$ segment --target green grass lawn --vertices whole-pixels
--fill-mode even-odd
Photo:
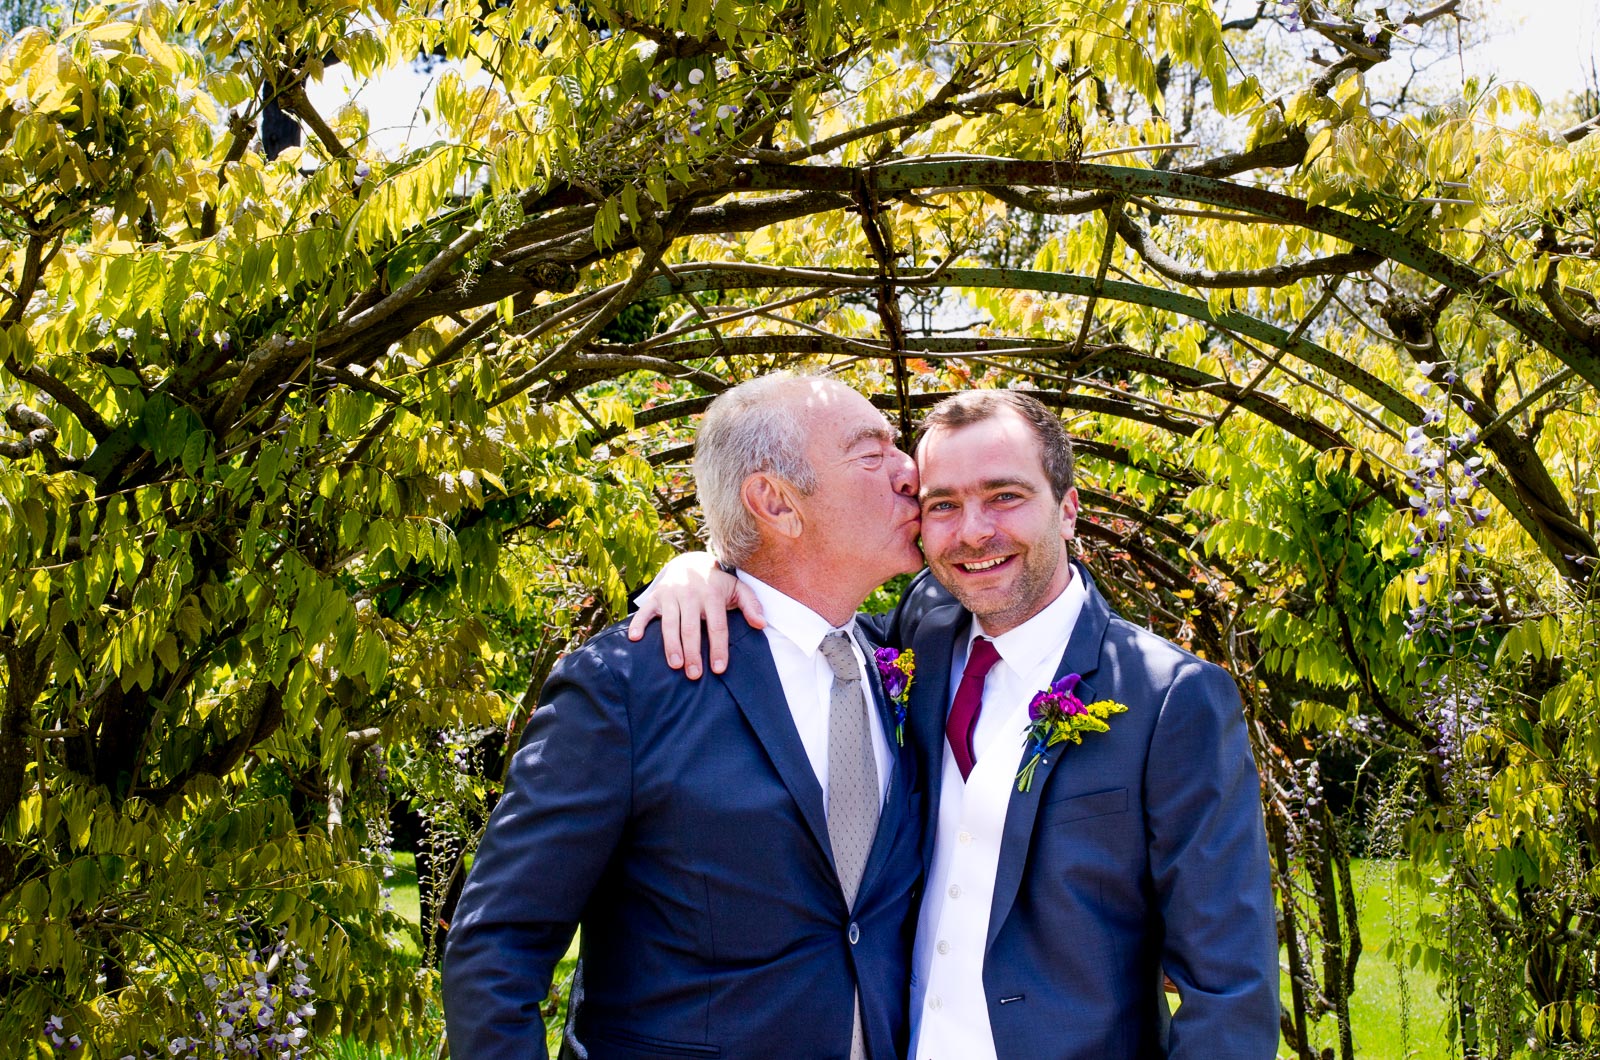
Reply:
[[[1406,1060],[1410,1058],[1443,1058],[1455,1055],[1446,1034],[1447,1003],[1438,993],[1436,980],[1421,969],[1411,969],[1402,952],[1397,959],[1386,952],[1391,938],[1403,940],[1402,951],[1409,949],[1415,935],[1418,898],[1396,881],[1392,862],[1358,860],[1352,863],[1352,881],[1357,895],[1359,927],[1363,949],[1357,966],[1356,984],[1350,1000],[1355,1055],[1373,1060]],[[1331,1013],[1312,1028],[1311,1039],[1318,1048],[1338,1047],[1337,1026]],[[1285,1002],[1290,998],[1288,975],[1283,976],[1282,991]]]
[[[420,906],[414,854],[408,852],[396,852],[395,857],[394,876],[386,882],[391,889],[390,901],[395,909],[413,926],[413,932],[406,940],[405,952],[413,956],[420,956],[419,942],[420,938]]]
[[[398,851],[395,855],[394,875],[386,882],[391,892],[388,900],[410,925],[411,931],[402,941],[403,952],[414,958],[420,958],[420,901],[414,854]],[[352,1039],[339,1038],[323,1047],[328,1060],[432,1060],[437,1054],[437,1043],[421,1043],[410,1053],[402,1053],[371,1047]],[[561,999],[557,1013],[547,1019],[547,1043],[552,1057],[559,1051],[560,1035],[565,1015],[565,998],[577,957],[577,938],[557,967],[554,981],[558,987]]]
[[[1397,884],[1391,862],[1357,861],[1351,866],[1359,905],[1358,914],[1363,950],[1358,966],[1356,989],[1350,998],[1356,1055],[1373,1060],[1435,1059],[1453,1055],[1446,1034],[1447,1007],[1432,977],[1385,952],[1390,940],[1398,936],[1408,945],[1415,936],[1417,898]],[[410,853],[397,853],[390,902],[413,926],[419,923],[419,904],[414,861]],[[1312,1041],[1318,1048],[1337,1047],[1337,1028],[1331,1014],[1312,1028]],[[563,995],[576,958],[577,940],[556,971],[556,982],[563,985]],[[561,1013],[547,1021],[552,1054],[558,1049]],[[1290,997],[1287,975],[1282,986],[1284,1002]],[[416,935],[408,941],[409,952],[416,953]]]

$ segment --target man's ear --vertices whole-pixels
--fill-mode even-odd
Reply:
[[[1079,510],[1079,498],[1077,490],[1073,487],[1068,489],[1061,501],[1061,515],[1064,540],[1072,540],[1076,534],[1076,523]]]
[[[760,472],[747,477],[741,490],[741,500],[763,532],[791,539],[799,537],[803,527],[803,519],[795,501],[793,487],[786,480],[766,472]]]

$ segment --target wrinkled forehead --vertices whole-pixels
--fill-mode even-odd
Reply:
[[[846,451],[865,441],[883,441],[893,444],[897,433],[886,416],[861,395],[847,386],[832,379],[800,379],[793,396],[796,411],[805,427],[812,444]]]

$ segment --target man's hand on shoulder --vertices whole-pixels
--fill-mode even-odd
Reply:
[[[738,608],[752,628],[762,629],[766,622],[759,603],[750,588],[722,568],[710,553],[698,552],[677,556],[662,569],[639,601],[639,608],[628,625],[628,637],[634,641],[640,640],[651,620],[661,619],[663,648],[669,667],[682,670],[690,680],[701,676],[701,637],[704,630],[711,671],[719,674],[725,671],[729,657],[727,611]]]

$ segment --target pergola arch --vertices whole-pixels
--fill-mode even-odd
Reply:
[[[1407,267],[1459,294],[1482,299],[1492,313],[1537,345],[1549,351],[1578,372],[1592,387],[1600,387],[1600,358],[1593,347],[1593,333],[1573,335],[1554,319],[1526,306],[1492,278],[1388,226],[1276,192],[1199,174],[1101,165],[976,159],[955,162],[908,162],[854,170],[848,168],[751,166],[747,179],[749,188],[763,190],[831,188],[840,191],[867,188],[878,197],[895,193],[969,187],[1000,190],[1054,188],[1090,193],[1079,201],[1011,195],[1013,201],[1030,202],[1033,209],[1051,212],[1085,212],[1136,196],[1158,197],[1237,210],[1336,238],[1357,248]],[[1300,278],[1286,272],[1282,277],[1257,277],[1272,283]],[[1349,270],[1349,260],[1342,260],[1327,272]]]
[[[1347,747],[1396,756],[1395,804],[1416,811],[1382,856],[1409,855],[1420,876],[1494,864],[1504,851],[1527,863],[1433,952],[1456,981],[1462,1048],[1477,1055],[1469,1008],[1505,998],[1467,980],[1491,945],[1528,966],[1514,998],[1540,1008],[1540,1041],[1588,1038],[1595,1005],[1593,880],[1564,892],[1548,880],[1594,861],[1593,739],[1578,717],[1595,650],[1597,436],[1586,422],[1600,381],[1593,163],[1591,117],[1557,135],[1507,112],[1528,98],[1469,86],[1437,109],[1384,104],[1378,67],[1437,47],[1456,0],[1356,17],[1347,3],[1267,4],[1224,24],[1215,5],[1149,0],[1059,5],[808,3],[412,5],[191,5],[87,7],[83,27],[15,36],[0,56],[6,270],[0,290],[4,547],[0,819],[36,797],[43,821],[80,796],[180,824],[188,806],[245,796],[263,766],[294,784],[293,832],[348,837],[369,752],[389,745],[440,765],[442,726],[514,738],[557,655],[610,620],[672,547],[693,544],[692,418],[732,382],[777,365],[825,362],[907,428],[966,378],[1031,390],[1071,421],[1091,468],[1080,485],[1092,570],[1124,613],[1227,665],[1239,680],[1263,777],[1291,972],[1284,1033],[1295,1056],[1316,1056],[1308,1024],[1336,1013],[1341,1055],[1354,1056],[1348,997],[1359,952],[1343,829],[1318,770]],[[362,82],[423,53],[472,64],[471,78],[440,81],[433,129],[386,156],[357,94],[325,121],[307,88],[337,61]],[[92,1006],[109,994],[92,980],[144,975],[137,953],[90,941],[74,961],[33,971],[37,1005],[0,1026],[33,1034],[56,987]],[[26,851],[0,844],[0,898],[76,852],[41,833]],[[1550,802],[1478,782],[1520,755],[1551,774],[1564,819],[1538,823]],[[107,924],[140,898],[110,876],[67,909],[73,923]],[[960,289],[993,318],[963,331],[902,311]],[[1475,752],[1443,727],[1475,689],[1493,699]],[[179,898],[144,911],[157,932],[209,923],[210,908]],[[387,967],[329,997],[328,1013],[401,985]],[[297,158],[254,136],[272,112],[306,132]],[[639,322],[667,303],[682,314],[667,330]],[[320,861],[308,887],[352,875]],[[254,850],[230,861],[259,876]]]
[[[1435,205],[1427,200],[1385,223],[1226,178],[1303,161],[1292,138],[1178,170],[986,158],[928,161],[901,160],[870,166],[752,162],[715,164],[699,179],[669,188],[673,208],[655,214],[641,197],[643,215],[597,248],[595,233],[600,211],[584,190],[558,185],[523,196],[524,224],[493,236],[494,250],[464,284],[454,270],[488,235],[475,227],[441,242],[434,257],[403,286],[351,309],[313,339],[277,339],[262,348],[226,393],[208,400],[208,416],[220,427],[315,363],[343,367],[368,363],[394,342],[439,318],[478,316],[450,342],[444,361],[485,337],[518,338],[541,352],[503,383],[493,403],[510,400],[539,383],[549,395],[570,390],[570,382],[652,365],[643,351],[606,349],[595,341],[606,323],[633,301],[665,295],[781,286],[880,290],[962,286],[1027,290],[1089,299],[1084,331],[1099,299],[1169,312],[1278,350],[1266,371],[1292,356],[1374,403],[1372,410],[1348,406],[1370,421],[1387,413],[1399,429],[1423,425],[1426,413],[1414,400],[1362,367],[1306,335],[1328,298],[1292,329],[1234,309],[1218,313],[1205,298],[1179,290],[1105,276],[1114,242],[1122,243],[1159,279],[1198,290],[1279,288],[1316,277],[1339,278],[1391,263],[1439,286],[1426,298],[1391,306],[1415,351],[1438,351],[1432,323],[1455,300],[1464,299],[1567,367],[1505,415],[1493,416],[1490,402],[1454,399],[1498,463],[1483,470],[1484,484],[1551,563],[1567,577],[1587,581],[1600,551],[1528,438],[1512,429],[1511,421],[1573,376],[1592,390],[1600,383],[1597,329],[1565,298],[1553,265],[1538,293],[1548,315],[1482,272],[1404,232]],[[771,224],[844,209],[876,219],[887,203],[962,193],[980,194],[1041,215],[1107,213],[1108,233],[1099,273],[1093,276],[997,269],[900,267],[890,255],[872,269],[786,269],[745,261],[662,264],[677,239],[696,234],[749,232]],[[1211,207],[1341,241],[1351,248],[1328,256],[1219,273],[1174,262],[1126,214],[1130,203],[1158,214],[1163,203]],[[1259,379],[1230,392],[1234,402],[1319,449],[1339,448],[1344,441],[1322,424],[1301,421],[1260,397]],[[580,271],[642,252],[627,280],[538,306],[534,294],[573,289]],[[109,485],[115,466],[133,450],[130,429],[106,430],[84,468]],[[163,387],[177,394],[204,387],[214,366],[199,357],[176,370]],[[1215,381],[1148,361],[1122,366],[1164,377],[1174,389],[1216,387]],[[507,325],[483,308],[509,298],[518,310]],[[900,335],[888,334],[884,353],[892,361],[910,351]],[[1096,353],[1098,364],[1137,355],[1109,350]],[[882,257],[882,236],[874,219],[868,235]],[[674,359],[689,360],[702,351],[680,345]]]
[[[629,346],[598,344],[572,354],[564,376],[551,376],[529,396],[537,401],[571,392],[577,382],[628,368],[676,373],[674,366],[714,356],[797,354],[902,357],[1025,357],[1051,361],[1069,373],[1109,366],[1163,380],[1175,392],[1207,392],[1292,435],[1319,453],[1359,448],[1330,426],[1300,415],[1250,384],[1242,385],[1122,344],[1077,350],[1076,343],[1017,337],[907,339],[898,349],[881,340],[803,333],[790,335],[728,336],[657,344],[650,340]],[[1171,312],[1222,333],[1246,336],[1323,372],[1374,402],[1377,411],[1391,415],[1398,424],[1381,426],[1391,433],[1426,424],[1426,411],[1412,399],[1356,363],[1293,331],[1235,309],[1217,313],[1205,299],[1160,287],[1100,277],[1016,269],[945,267],[898,273],[891,281],[894,287],[909,290],[984,288],[1065,295],[1102,300]],[[739,263],[697,262],[677,265],[668,273],[647,278],[630,293],[633,300],[783,287],[811,291],[785,300],[794,303],[883,286],[883,272],[871,269],[800,269]],[[1574,557],[1596,555],[1594,541],[1583,532],[1548,476],[1513,477],[1490,465],[1481,472],[1484,485],[1555,565],[1580,576],[1585,565]],[[1054,403],[1118,416],[1187,435],[1203,423],[1156,415],[1125,401],[1059,396]],[[531,337],[597,299],[597,292],[556,300],[518,315],[511,329]],[[1483,441],[1506,467],[1537,467],[1537,454],[1517,435],[1490,424]],[[1393,474],[1375,474],[1370,464],[1358,463],[1356,474],[1397,509],[1405,504]],[[1380,424],[1373,413],[1350,406],[1372,424]],[[702,381],[716,387],[715,376]]]

